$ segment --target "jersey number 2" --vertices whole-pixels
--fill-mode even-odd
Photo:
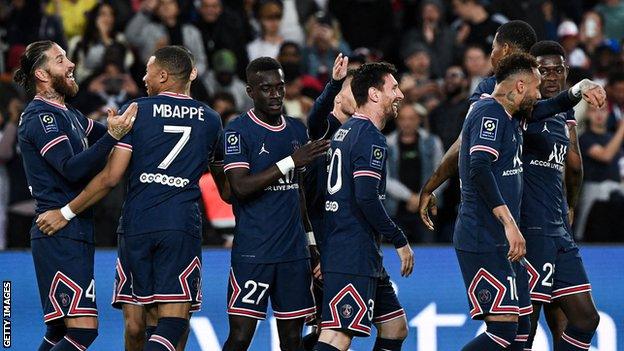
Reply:
[[[179,154],[183,148],[189,140],[192,127],[184,126],[180,126],[164,125],[164,133],[182,133],[182,136],[179,141],[175,144],[173,148],[165,158],[158,166],[159,169],[167,169],[174,160]]]

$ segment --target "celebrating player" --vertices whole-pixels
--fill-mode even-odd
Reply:
[[[18,141],[23,157],[24,166],[30,190],[37,203],[36,213],[41,213],[49,209],[61,207],[85,185],[89,176],[100,169],[113,146],[131,129],[136,113],[136,105],[132,105],[122,117],[116,117],[109,111],[108,128],[86,118],[77,110],[65,104],[65,99],[76,95],[78,88],[73,76],[74,64],[67,58],[64,50],[52,41],[39,41],[29,45],[20,59],[20,66],[15,75],[15,81],[23,86],[28,96],[33,99],[28,105],[22,115],[18,131]],[[48,236],[35,225],[31,229],[31,246],[47,331],[38,350],[86,350],[97,337],[97,313],[93,272],[94,242],[92,213],[88,212],[75,219],[69,227],[52,236]],[[62,209],[62,216],[69,216],[71,212],[66,207]]]
[[[523,192],[520,227],[526,239],[527,252],[526,259],[530,280],[529,289],[534,311],[531,317],[531,332],[524,349],[531,349],[542,304],[552,333],[555,346],[557,350],[584,350],[588,348],[599,321],[599,316],[591,296],[591,288],[579,252],[569,229],[566,210],[570,207],[570,222],[582,182],[582,164],[576,131],[576,123],[573,109],[538,122],[530,123],[524,134],[523,165],[524,188]],[[568,70],[563,47],[555,41],[542,41],[531,47],[531,53],[537,60],[542,78],[541,95],[548,98],[560,92],[565,87]],[[564,191],[564,173],[566,187]]]
[[[387,215],[381,201],[385,192],[386,142],[380,131],[388,120],[396,117],[399,102],[404,98],[393,75],[396,71],[393,66],[386,63],[365,64],[356,72],[351,82],[351,88],[357,107],[355,113],[333,136],[325,206],[325,224],[329,231],[325,235],[321,251],[321,258],[324,283],[321,331],[315,351],[348,350],[353,336],[369,336],[373,322],[379,331],[374,350],[400,350],[403,340],[407,334],[407,325],[404,311],[399,303],[382,263],[380,240],[382,235],[393,243],[401,260],[401,275],[409,276],[413,269],[413,253],[404,234]]]
[[[197,202],[200,196],[198,180],[209,163],[221,192],[224,178],[216,151],[220,144],[221,124],[219,116],[206,105],[189,97],[190,84],[197,74],[193,66],[193,57],[187,49],[177,46],[169,46],[157,50],[148,62],[144,79],[149,97],[137,99],[139,115],[136,130],[125,137],[112,155],[106,166],[68,206],[74,212],[79,213],[100,199],[117,184],[129,166],[129,187],[120,222],[118,274],[114,294],[114,302],[139,303],[158,316],[157,326],[145,344],[144,350],[173,350],[188,327],[189,312],[199,309],[201,302],[201,228],[200,215]],[[54,211],[44,214],[42,231],[56,230],[58,215]],[[140,312],[125,303],[123,312],[126,317]]]
[[[225,151],[225,171],[231,187],[233,208],[237,219],[232,252],[227,311],[229,315],[229,334],[223,349],[240,351],[248,348],[255,331],[257,320],[265,319],[269,296],[275,316],[282,350],[298,350],[301,346],[301,333],[305,317],[314,314],[315,306],[311,291],[312,277],[304,227],[311,233],[305,213],[305,198],[300,195],[301,169],[315,158],[324,154],[328,147],[328,141],[315,141],[307,144],[306,127],[296,119],[282,116],[284,92],[284,81],[281,65],[273,58],[261,57],[251,62],[247,68],[247,92],[254,102],[254,108],[240,116],[228,125],[224,133]]]
[[[459,165],[462,199],[454,234],[454,244],[469,299],[471,318],[484,319],[487,326],[486,332],[480,335],[464,346],[463,351],[503,350],[511,346],[510,350],[522,350],[525,338],[518,338],[518,318],[522,304],[516,282],[525,272],[516,272],[510,261],[516,262],[522,258],[526,252],[525,241],[516,223],[519,219],[522,190],[522,133],[520,120],[511,115],[529,112],[540,95],[539,90],[540,76],[535,59],[526,53],[516,53],[506,57],[499,62],[496,73],[496,85],[492,96],[484,96],[472,105],[463,126]]]

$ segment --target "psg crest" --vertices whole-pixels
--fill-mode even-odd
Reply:
[[[348,304],[346,304],[341,306],[341,315],[345,318],[349,318],[352,316],[353,310],[352,306]]]

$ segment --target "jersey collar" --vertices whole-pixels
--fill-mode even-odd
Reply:
[[[184,94],[175,93],[166,91],[160,93],[157,95],[161,95],[175,98],[182,99],[192,99],[191,97]]]
[[[368,120],[372,122],[372,121],[369,117],[362,114],[356,113],[355,113],[351,116],[354,118],[366,120]]]
[[[273,126],[264,122],[258,118],[255,114],[253,109],[248,110],[248,115],[252,121],[261,126],[271,131],[277,132],[282,130],[285,129],[286,124],[283,116],[280,117],[281,121],[280,125],[276,126]]]
[[[64,104],[60,104],[50,100],[46,99],[39,95],[37,95],[32,99],[34,100],[38,100],[55,107],[63,110],[67,110],[67,108]]]

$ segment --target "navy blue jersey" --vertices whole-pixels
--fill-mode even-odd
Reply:
[[[96,174],[104,166],[105,158],[94,160],[88,164],[88,169],[82,169],[85,176],[74,179],[64,167],[68,159],[84,151],[106,133],[106,128],[98,123],[86,118],[83,114],[70,106],[61,105],[36,96],[26,107],[21,117],[18,129],[18,142],[22,155],[26,176],[31,194],[36,201],[36,213],[39,214],[52,209],[57,209],[65,205],[78,195],[89,180],[89,176]],[[87,210],[79,215],[55,235],[89,242],[93,242],[92,210]],[[31,238],[47,237],[34,225],[31,231]]]
[[[200,197],[198,182],[208,165],[209,160],[215,163],[221,162],[216,155],[222,130],[220,116],[208,106],[187,96],[165,92],[158,95],[134,100],[138,105],[137,117],[132,131],[123,138],[117,147],[129,149],[133,152],[129,167],[128,191],[122,212],[119,231],[125,235],[133,235],[161,231],[183,231],[199,236],[201,225],[200,213],[197,202]]]
[[[569,144],[569,138],[568,123],[575,124],[574,111],[570,110],[566,113],[560,113],[542,121],[529,124],[524,134],[523,160],[524,168],[523,176],[524,184],[520,224],[525,235],[537,234],[541,235],[558,236],[567,235],[567,215],[565,211],[564,170]]]
[[[323,219],[325,211],[325,193],[327,185],[328,170],[330,157],[329,151],[325,157],[320,157],[316,159],[310,164],[306,168],[304,179],[306,200],[306,206],[308,214],[315,236],[318,247],[322,244],[324,233],[324,228]],[[327,140],[331,138],[336,131],[342,126],[340,122],[331,112],[327,117],[327,128],[324,135],[319,138]]]
[[[299,185],[300,170],[293,170],[251,198],[242,200],[233,196],[232,202],[236,223],[231,262],[264,263],[274,263],[291,261],[309,257],[306,238],[301,216]],[[228,124],[224,132],[224,171],[236,168],[247,168],[250,174],[259,173],[275,165],[275,163],[291,155],[295,149],[308,142],[306,127],[296,119],[282,116],[281,124],[276,127],[261,121],[251,109]]]
[[[380,277],[383,270],[382,263],[382,253],[380,248],[381,236],[366,219],[367,213],[363,213],[357,204],[355,194],[355,178],[360,177],[372,177],[379,180],[377,193],[380,198],[385,196],[387,147],[385,138],[369,119],[355,114],[332,137],[331,146],[332,156],[330,163],[325,205],[325,223],[326,233],[321,250],[323,271],[376,277]]]
[[[486,152],[493,155],[492,172],[503,199],[515,220],[519,221],[522,192],[522,132],[519,120],[512,118],[496,100],[490,97],[484,97],[472,105],[465,120],[462,132],[462,140],[459,158],[459,169],[461,189],[461,202],[455,228],[454,241],[456,249],[474,252],[488,252],[504,249],[508,246],[503,227],[495,217],[476,187],[470,176],[470,170],[471,154],[475,152]]]

